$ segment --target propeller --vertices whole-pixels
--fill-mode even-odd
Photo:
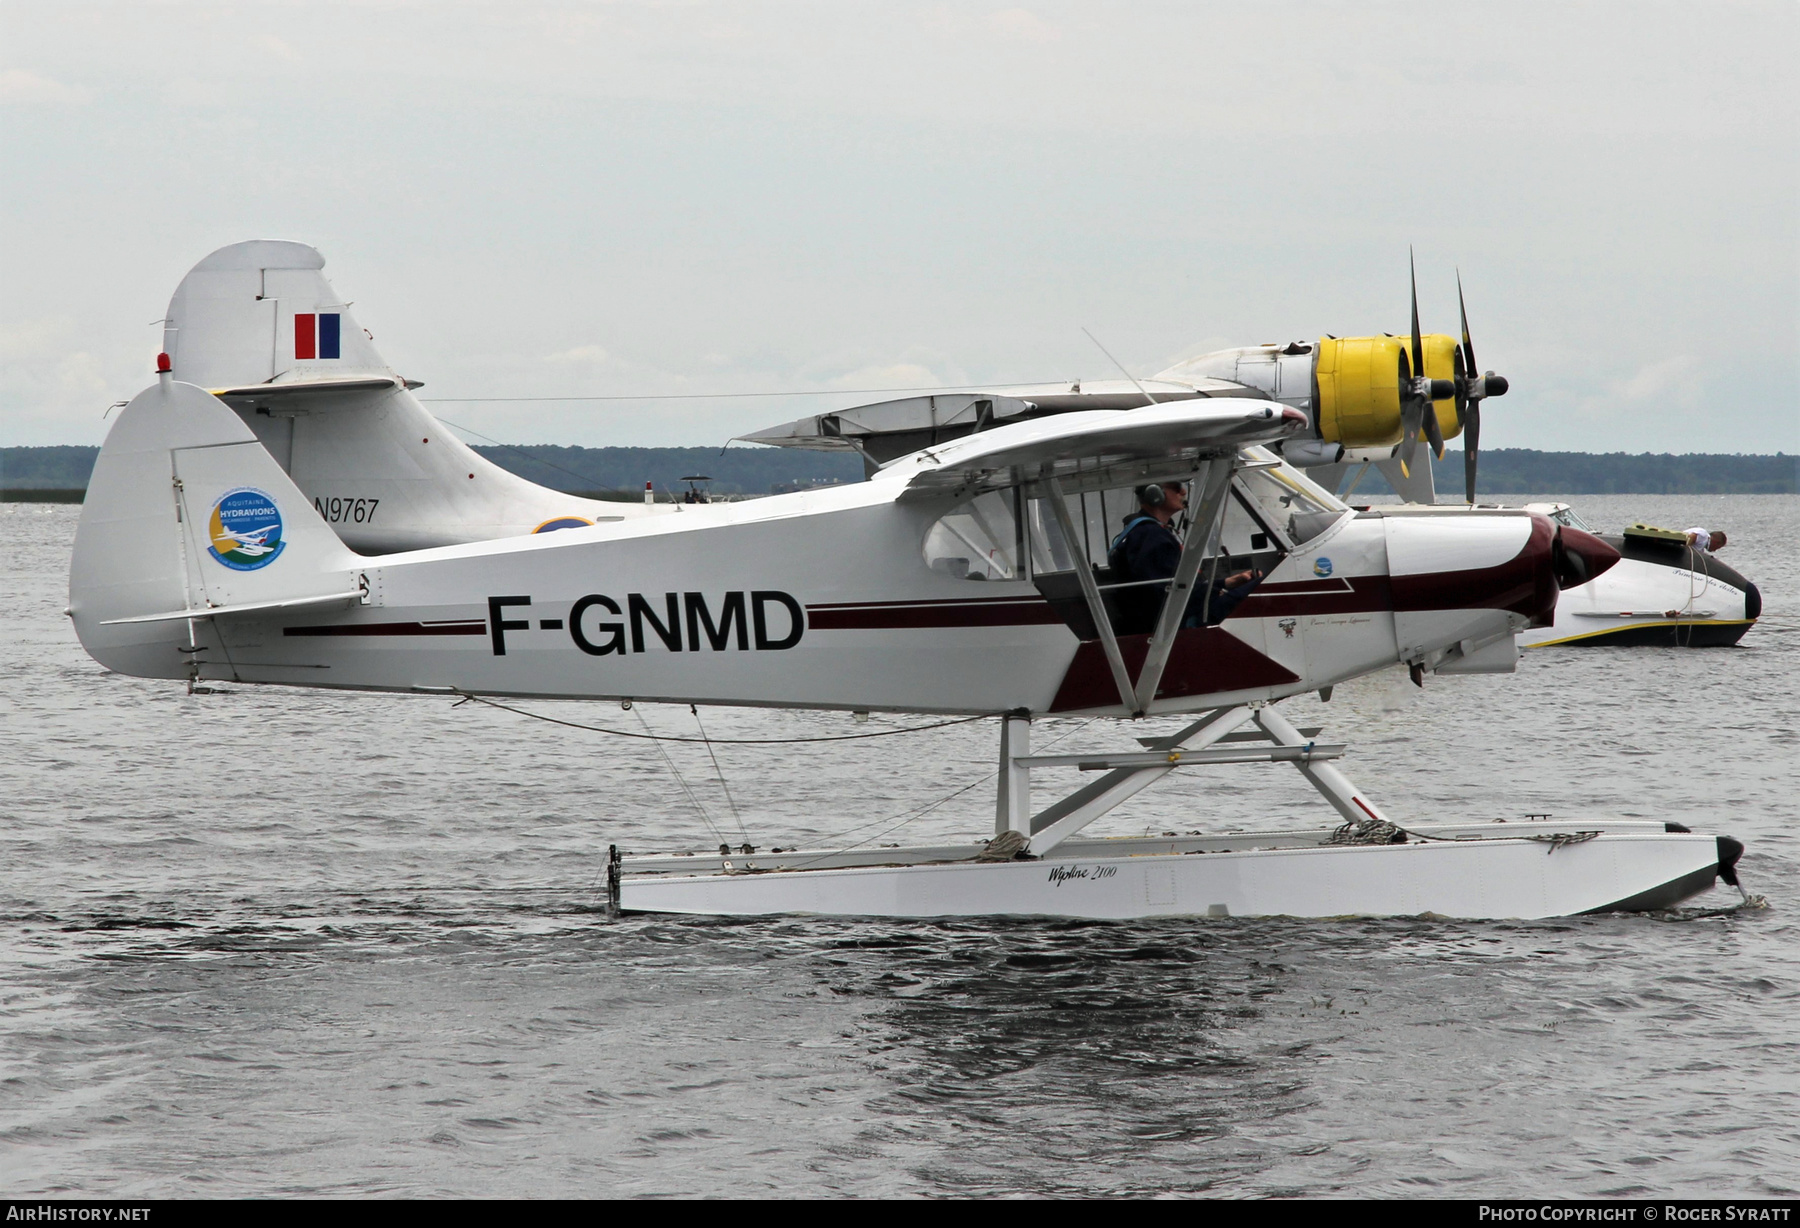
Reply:
[[[1458,269],[1457,278],[1461,324],[1461,370],[1456,381],[1456,409],[1464,440],[1466,501],[1473,505],[1475,499],[1480,429],[1480,402],[1487,397],[1504,395],[1510,387],[1507,380],[1491,371],[1479,376],[1472,344]]]
[[[1409,269],[1411,281],[1411,346],[1410,363],[1402,382],[1402,418],[1403,436],[1399,458],[1403,474],[1410,477],[1410,467],[1422,428],[1437,457],[1441,459],[1445,451],[1445,443],[1432,401],[1454,395],[1453,381],[1432,380],[1425,376],[1422,337],[1419,315],[1416,280],[1416,259],[1409,247]]]

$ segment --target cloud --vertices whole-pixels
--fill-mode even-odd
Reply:
[[[608,362],[610,358],[608,351],[603,347],[596,344],[587,344],[546,355],[546,361],[562,364],[599,364]]]
[[[20,105],[80,105],[90,101],[90,94],[86,91],[25,70],[9,69],[0,72],[0,103]]]
[[[918,388],[946,386],[948,382],[929,368],[916,363],[901,362],[892,364],[864,366],[827,381],[828,386],[836,388]]]
[[[1061,36],[1060,30],[1046,23],[1026,9],[1014,7],[991,13],[986,20],[987,28],[1005,38],[1022,42],[1043,43],[1057,41]]]
[[[1610,391],[1612,399],[1633,402],[1672,400],[1684,403],[1690,401],[1700,391],[1698,373],[1701,366],[1700,360],[1693,355],[1681,354],[1647,364],[1629,378],[1611,385]]]
[[[289,64],[300,64],[303,58],[289,42],[274,35],[265,35],[256,41],[263,51]]]

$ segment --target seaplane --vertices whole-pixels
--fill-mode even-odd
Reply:
[[[1409,516],[1351,509],[1280,454],[1310,428],[1307,413],[1274,399],[1234,396],[1005,418],[990,406],[978,428],[892,456],[860,483],[734,502],[591,506],[477,466],[378,356],[303,244],[252,242],[214,252],[177,289],[155,380],[118,414],[95,465],[71,558],[69,614],[83,647],[103,667],[136,677],[475,697],[724,705],[995,720],[1000,735],[992,838],[923,847],[609,855],[608,902],[621,911],[740,915],[1191,917],[1398,915],[1515,918],[1668,908],[1735,876],[1741,843],[1663,818],[1414,823],[1386,812],[1336,765],[1348,749],[1286,719],[1281,703],[1395,665],[1422,679],[1514,670],[1518,630],[1553,619],[1559,593],[1605,572],[1619,553],[1587,532],[1520,509]],[[1209,835],[1109,838],[1082,834],[1169,773],[1269,762],[1290,764],[1321,795],[1330,816],[1254,828],[1221,804]],[[1124,515],[1177,483],[1190,495],[1178,561],[1148,606],[1108,567],[1108,542]],[[1131,748],[1033,754],[1033,720],[1065,713],[1128,722],[1174,716],[1181,724]],[[200,530],[226,501],[279,525],[283,549],[262,560],[221,561]],[[1263,577],[1218,618],[1207,595],[1246,563]]]
[[[913,396],[806,417],[739,437],[772,446],[857,452],[869,471],[917,447],[932,446],[996,425],[1067,412],[1102,409],[1129,410],[1187,400],[1240,398],[1271,401],[1301,411],[1306,425],[1275,445],[1286,461],[1333,491],[1348,474],[1353,489],[1373,466],[1409,504],[1435,505],[1436,493],[1431,458],[1444,459],[1448,439],[1463,438],[1466,502],[1475,503],[1482,403],[1510,391],[1508,378],[1477,366],[1459,272],[1457,282],[1462,336],[1421,332],[1416,269],[1412,273],[1411,335],[1322,336],[1315,339],[1232,348],[1190,357],[1150,377],[1138,378],[1101,347],[1122,378],[1061,384],[1024,384],[989,390]]]
[[[250,532],[227,531],[213,540],[217,541],[228,541],[232,544],[230,548],[245,555],[258,556],[271,552],[274,548],[266,543],[272,528],[258,531]]]

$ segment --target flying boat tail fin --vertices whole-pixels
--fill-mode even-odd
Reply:
[[[490,461],[457,438],[412,393],[422,385],[391,369],[343,297],[324,276],[324,255],[304,243],[260,240],[229,245],[206,256],[184,277],[170,302],[163,335],[175,378],[207,389],[226,402],[351,549],[381,554],[656,514],[657,509],[585,499],[537,485]]]
[[[96,461],[77,530],[70,575],[70,614],[83,647],[105,667],[136,676],[174,678],[196,676],[191,660],[206,666],[229,664],[218,621],[267,618],[282,609],[360,600],[361,559],[341,542],[239,416],[203,388],[166,379],[140,393],[118,416]]]

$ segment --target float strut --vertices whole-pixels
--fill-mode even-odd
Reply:
[[[1030,713],[1022,708],[1004,714],[1002,724],[995,829],[996,837],[1014,830],[1027,837],[1031,834],[1029,768],[1019,761],[1030,754]]]
[[[1134,766],[1114,770],[1043,810],[1030,821],[1031,852],[1039,857],[1174,770],[1173,766]],[[1175,734],[1151,745],[1150,750],[1202,749],[1219,741],[1249,719],[1252,713],[1245,705],[1213,710]]]
[[[1392,822],[1375,804],[1368,800],[1345,775],[1329,763],[1318,761],[1296,760],[1294,766],[1345,819],[1360,826],[1373,822]],[[1255,711],[1254,720],[1276,743],[1285,746],[1306,746],[1311,741],[1269,705]]]
[[[606,878],[607,892],[606,910],[608,915],[615,917],[619,915],[621,908],[621,855],[617,844],[611,844],[609,848]]]

